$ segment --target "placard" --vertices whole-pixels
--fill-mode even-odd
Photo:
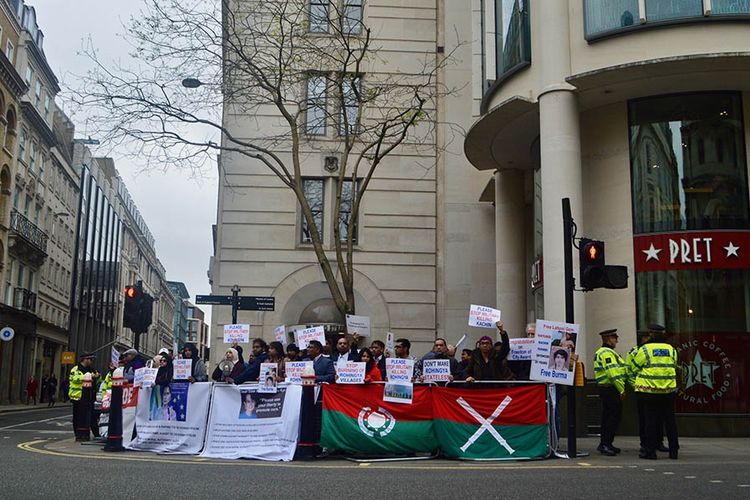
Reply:
[[[530,375],[531,380],[548,382],[572,386],[574,382],[574,370],[570,365],[571,355],[575,352],[579,330],[579,325],[541,320],[537,320],[532,357],[532,363]]]
[[[347,361],[349,362],[338,364],[336,367],[336,376],[337,374],[336,382],[340,384],[364,384],[365,373],[366,367],[366,363],[362,362],[357,362]]]
[[[286,362],[285,365],[286,382],[292,384],[300,385],[303,383],[302,376],[308,366],[313,370],[313,361],[292,361],[290,362]]]
[[[228,324],[224,326],[224,344],[249,343],[250,333],[250,324]]]
[[[432,359],[423,361],[423,369],[422,374],[424,382],[446,382],[450,381],[451,374],[450,373],[450,359]]]
[[[318,326],[295,331],[295,335],[297,339],[297,344],[300,350],[306,349],[309,341],[314,340],[318,340],[324,347],[326,342],[325,337],[325,329],[321,326]]]
[[[286,349],[288,343],[286,333],[286,325],[280,325],[275,328],[274,331],[275,340],[282,343],[283,347]]]
[[[515,339],[509,339],[510,343],[510,351],[507,358],[510,361],[527,361],[532,359],[532,354],[535,342],[535,338],[517,338]]]
[[[485,306],[471,304],[470,306],[468,326],[484,328],[496,328],[495,323],[501,319],[501,311],[496,309]]]
[[[261,363],[260,370],[258,392],[261,393],[277,393],[277,387],[278,363]]]
[[[387,382],[384,387],[383,397],[383,401],[388,402],[407,404],[412,404],[413,398],[413,384],[410,382],[403,382],[397,383],[391,382]]]
[[[391,332],[390,331],[386,333],[385,351],[390,355],[393,355],[395,352],[395,335]]]
[[[193,359],[178,359],[173,362],[173,380],[188,380],[191,375]]]
[[[385,362],[386,366],[386,374],[388,382],[411,383],[413,381],[414,373],[414,365],[415,361],[411,359],[397,358],[386,358]]]
[[[156,376],[158,372],[158,368],[144,367],[135,370],[133,383],[134,387],[140,387],[147,388],[153,386],[155,383]]]
[[[353,336],[356,335],[360,337],[370,337],[370,319],[368,316],[346,315],[346,316],[347,330],[349,334]]]

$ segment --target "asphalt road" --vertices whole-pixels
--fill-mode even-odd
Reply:
[[[138,497],[235,499],[239,497],[287,498],[378,498],[526,498],[540,499],[607,498],[750,498],[750,452],[728,441],[711,442],[694,440],[683,444],[684,456],[679,460],[642,461],[637,458],[637,449],[625,449],[621,457],[610,459],[596,455],[576,460],[549,460],[520,463],[484,463],[441,460],[375,463],[357,463],[339,459],[281,464],[251,461],[225,461],[130,452],[104,455],[96,446],[74,444],[70,438],[70,408],[4,414],[0,414],[0,498],[129,498]],[[709,457],[697,452],[707,447],[715,453]],[[585,448],[594,441],[582,440],[579,446]],[[722,442],[726,448],[725,454],[718,448]]]

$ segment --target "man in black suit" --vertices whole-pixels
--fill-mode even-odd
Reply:
[[[340,361],[357,361],[358,356],[357,351],[356,344],[351,345],[345,334],[337,338],[336,347],[330,358],[334,365]]]
[[[307,350],[308,354],[308,359],[313,361],[313,367],[316,378],[316,382],[320,383],[322,382],[335,383],[335,373],[334,364],[331,359],[322,355],[322,344],[316,340],[312,340],[308,342]]]

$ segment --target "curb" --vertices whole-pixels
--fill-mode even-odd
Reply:
[[[58,408],[72,408],[72,403],[63,403],[61,404],[57,404],[53,407],[49,407],[37,405],[33,405],[16,407],[6,407],[0,406],[0,415],[8,413],[14,413],[26,411],[43,411],[52,410]]]

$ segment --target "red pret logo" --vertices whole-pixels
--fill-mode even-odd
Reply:
[[[658,233],[634,236],[634,249],[635,271],[640,272],[675,270],[716,269],[733,269],[750,268],[750,231],[692,231],[673,233]]]

